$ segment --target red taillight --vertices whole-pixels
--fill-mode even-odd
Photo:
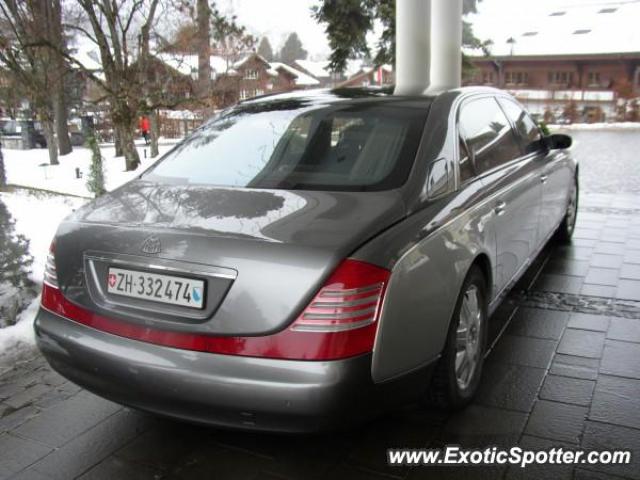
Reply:
[[[52,241],[46,261],[45,266],[43,281],[45,284],[58,289],[57,273],[55,263],[55,243]]]
[[[375,322],[377,319],[384,292],[389,276],[389,271],[367,263],[354,260],[345,260],[325,283],[309,305],[294,323],[292,329],[296,331],[321,332],[338,332],[362,328]]]
[[[346,358],[372,351],[383,298],[390,274],[387,270],[359,261],[347,259],[340,264],[296,321],[288,328],[272,335],[249,337],[222,337],[155,329],[99,315],[67,300],[57,287],[47,282],[43,285],[42,302],[43,308],[74,321],[111,334],[168,347],[221,354],[297,360],[332,360]]]

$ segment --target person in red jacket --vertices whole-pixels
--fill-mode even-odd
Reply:
[[[149,119],[145,116],[140,117],[139,126],[143,137],[145,141],[145,144],[149,145],[149,129],[150,131]]]

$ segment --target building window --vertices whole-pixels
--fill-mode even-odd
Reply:
[[[254,80],[258,79],[258,71],[256,70],[248,70],[245,72],[244,79],[250,80]]]
[[[249,91],[245,89],[241,89],[239,95],[239,99],[242,100],[249,98]]]
[[[482,75],[482,83],[485,85],[493,85],[494,83],[494,73],[492,72],[483,72]]]
[[[528,85],[528,72],[519,72],[505,72],[505,85]]]
[[[598,88],[601,84],[600,79],[600,73],[591,71],[589,72],[588,73],[588,86],[591,87],[597,86]]]
[[[567,86],[571,83],[572,79],[572,72],[550,72],[548,78],[550,84],[557,86]]]
[[[260,89],[258,89],[255,91],[255,95],[257,96],[264,95],[264,90]]]

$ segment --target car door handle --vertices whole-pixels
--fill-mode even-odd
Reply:
[[[546,183],[548,179],[548,175],[544,174],[540,176],[541,183]]]
[[[495,211],[496,215],[502,215],[505,213],[506,207],[506,203],[503,201],[499,201],[494,208],[494,213]]]

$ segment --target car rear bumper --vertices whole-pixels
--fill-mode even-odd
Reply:
[[[189,351],[159,346],[113,335],[85,326],[41,309],[36,318],[35,327],[38,346],[54,369],[73,382],[101,396],[122,404],[162,415],[189,421],[227,427],[282,432],[307,432],[325,430],[366,419],[383,409],[384,390],[393,390],[393,398],[402,402],[404,390],[393,384],[375,385],[371,379],[371,354],[335,361],[296,361],[222,355]]]

